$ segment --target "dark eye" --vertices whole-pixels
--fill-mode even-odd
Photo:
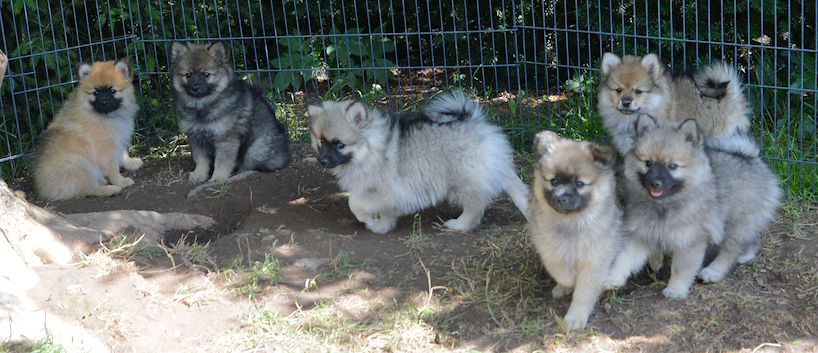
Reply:
[[[674,163],[672,163],[668,165],[668,169],[672,170],[676,170],[678,167],[678,165]]]
[[[618,93],[620,93],[624,90],[622,88],[618,88],[614,90]]]
[[[653,163],[652,161],[648,160],[649,161],[645,161],[645,166],[649,168],[652,167]]]
[[[337,142],[336,144],[336,148],[337,150],[341,150],[345,148],[346,146],[346,145],[340,142]]]
[[[555,178],[553,178],[549,180],[550,184],[553,186],[557,186],[559,183],[559,181]]]
[[[639,89],[637,89],[633,92],[635,92],[635,94],[639,95],[641,94],[645,92]]]
[[[211,76],[211,73],[207,72],[204,72],[203,74],[205,78],[207,78]]]
[[[323,144],[327,144],[327,142],[324,138],[320,138],[320,143]]]
[[[576,188],[581,189],[579,188],[583,188],[586,184],[583,182],[579,180],[578,179],[575,183]]]
[[[93,95],[96,96],[98,96],[99,92],[100,94],[99,90],[95,90],[94,92],[93,90]]]
[[[187,78],[190,78],[192,75],[192,73],[188,72],[186,73],[184,73],[183,76]]]

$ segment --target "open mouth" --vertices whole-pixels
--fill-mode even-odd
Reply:
[[[653,188],[649,188],[648,190],[650,194],[653,198],[660,198],[664,195],[664,191],[660,189]]]

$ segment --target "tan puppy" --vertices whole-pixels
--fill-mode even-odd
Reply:
[[[717,141],[730,141],[736,135],[746,134],[749,130],[749,105],[743,93],[739,76],[735,68],[724,64],[712,64],[692,74],[672,76],[667,72],[656,54],[648,54],[643,57],[627,56],[621,58],[611,53],[606,53],[603,57],[600,70],[602,75],[598,90],[598,110],[603,119],[604,125],[613,138],[617,150],[624,155],[633,147],[634,124],[639,115],[648,115],[655,118],[680,123],[689,119],[695,120],[699,127],[706,142]]]
[[[34,186],[41,199],[49,201],[63,200],[83,196],[112,196],[135,182],[131,179],[120,175],[120,166],[134,171],[143,165],[141,159],[129,157],[127,153],[134,127],[134,118],[138,108],[135,100],[131,68],[126,60],[81,64],[78,70],[79,84],[59,111],[42,136],[35,159],[34,176]]]
[[[564,320],[567,330],[580,330],[585,327],[598,297],[603,292],[603,283],[621,242],[620,226],[623,215],[617,204],[615,195],[614,152],[612,148],[593,143],[562,138],[553,132],[544,131],[537,134],[535,143],[539,159],[534,175],[533,189],[529,207],[530,217],[530,236],[547,270],[557,283],[552,292],[552,297],[557,298],[574,291],[572,302]]]

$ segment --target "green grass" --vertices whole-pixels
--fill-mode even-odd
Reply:
[[[51,336],[49,336],[35,342],[8,342],[0,344],[0,352],[7,353],[64,353],[68,352],[66,349],[59,345],[54,343]]]
[[[271,251],[264,255],[264,259],[252,261],[245,267],[244,260],[240,257],[234,259],[233,262],[224,267],[218,268],[215,271],[226,278],[228,282],[228,287],[238,294],[252,299],[264,292],[266,288],[278,284],[281,277],[281,267],[280,262]]]

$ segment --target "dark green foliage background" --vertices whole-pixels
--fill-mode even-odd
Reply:
[[[500,120],[519,141],[528,141],[532,132],[545,127],[592,138],[601,133],[593,103],[598,61],[605,50],[627,55],[655,52],[677,72],[717,59],[735,63],[743,71],[754,110],[754,127],[768,157],[793,189],[813,196],[816,191],[815,137],[816,47],[816,2],[803,0],[701,1],[512,1],[482,0],[465,2],[412,0],[307,1],[303,0],[243,1],[94,1],[0,0],[1,46],[10,58],[9,76],[2,87],[0,158],[27,153],[73,86],[75,68],[79,62],[129,57],[137,70],[143,110],[138,124],[143,135],[157,129],[176,130],[176,119],[170,101],[167,52],[172,40],[222,39],[231,42],[236,66],[242,77],[262,86],[276,100],[297,103],[292,93],[305,92],[307,97],[348,95],[365,96],[379,86],[383,95],[394,96],[413,86],[458,86],[490,99],[507,90],[515,96],[498,111]],[[545,100],[550,95],[565,95],[563,103],[528,106],[524,98]],[[431,81],[415,80],[427,68],[441,69]],[[14,163],[4,162],[3,174],[13,174]]]

